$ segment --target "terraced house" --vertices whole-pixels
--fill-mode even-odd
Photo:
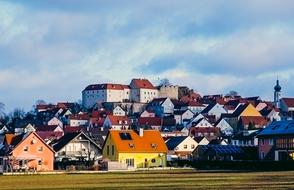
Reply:
[[[108,134],[105,142],[103,148],[103,158],[115,162],[123,167],[130,168],[139,168],[162,167],[166,167],[166,158],[168,150],[163,140],[159,131],[153,130],[146,130],[140,129],[139,134],[133,131],[129,130],[124,130],[120,131],[114,130],[110,130]]]

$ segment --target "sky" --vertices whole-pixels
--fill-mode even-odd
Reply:
[[[262,100],[273,100],[273,87],[278,76],[282,89],[282,97],[294,97],[294,0],[288,0],[171,0],[25,0],[0,0],[0,101],[6,105],[6,112],[11,112],[14,108],[31,109],[38,98],[53,103],[60,101],[78,101],[81,97],[81,91],[89,84],[112,82],[117,83],[129,84],[132,78],[147,78],[155,85],[159,83],[159,79],[168,78],[173,84],[189,86],[203,95],[208,94],[225,94],[231,90],[236,90],[241,96],[261,96]]]

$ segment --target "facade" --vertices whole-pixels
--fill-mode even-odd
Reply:
[[[215,103],[217,104],[211,104],[206,107],[201,113],[204,115],[214,115],[217,121],[221,116],[222,114],[226,114],[227,112],[227,110],[223,107],[225,106],[218,104],[220,103]]]
[[[83,114],[79,114],[71,115],[69,117],[69,125],[73,127],[83,126],[87,126],[89,123],[89,119],[90,119],[88,115],[89,114],[82,113]]]
[[[162,117],[168,115],[172,115],[174,112],[174,105],[170,98],[154,98],[148,105],[148,110],[150,110],[156,114],[158,116]]]
[[[292,121],[277,121],[272,123],[268,126],[261,132],[257,135],[259,142],[258,144],[259,148],[259,158],[262,160],[272,160],[279,161],[294,160],[294,122]]]
[[[158,87],[159,89],[159,93],[158,97],[161,98],[165,98],[167,97],[173,99],[178,99],[178,94],[179,86],[169,85],[165,85]]]
[[[54,150],[48,145],[44,142],[42,138],[38,136],[35,132],[25,134],[18,135],[10,134],[6,134],[0,157],[1,162],[3,171],[26,171],[30,170],[35,171],[53,171],[54,154]]]
[[[168,150],[163,140],[159,131],[153,130],[143,130],[141,129],[138,135],[135,131],[128,130],[118,131],[114,130],[110,130],[105,141],[103,148],[103,158],[120,164],[125,165],[129,168],[139,168],[162,167],[166,167],[166,157]]]
[[[131,92],[130,100],[135,102],[146,103],[147,103],[151,102],[154,98],[158,98],[158,91],[152,84],[149,80],[145,79],[133,79],[130,84]]]
[[[95,143],[92,139],[82,132],[75,132],[73,133],[68,133],[66,134],[55,143],[54,142],[53,147],[56,153],[55,154],[56,161],[84,161],[97,160],[102,157],[101,154],[101,147]]]
[[[84,107],[89,108],[93,107],[96,103],[109,102],[122,102],[125,100],[129,100],[130,98],[130,88],[126,85],[118,84],[106,83],[104,84],[96,84],[90,85],[85,88],[82,93],[82,97],[83,105]]]
[[[126,112],[119,106],[116,106],[113,110],[113,115],[118,116],[126,116]]]
[[[234,130],[230,125],[225,119],[220,119],[215,125],[215,127],[219,128],[222,135],[223,134],[225,136],[231,136],[233,134]]]
[[[176,137],[171,137],[171,138],[167,140],[166,144],[169,151],[168,153],[168,157],[170,157],[170,159],[183,159],[187,160],[187,159],[191,158],[192,153],[198,145],[198,144],[192,137],[188,136],[178,136]]]
[[[129,118],[126,116],[118,116],[108,115],[105,119],[103,124],[103,128],[106,130],[110,129],[117,130],[123,130],[130,129],[131,122]]]
[[[188,109],[189,110],[181,111],[175,111],[174,113],[174,117],[176,121],[176,124],[179,125],[186,123],[187,123],[194,117],[194,113],[192,111]]]

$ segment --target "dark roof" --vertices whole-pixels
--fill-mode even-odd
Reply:
[[[56,152],[63,148],[66,145],[71,141],[81,134],[81,132],[75,132],[71,133],[68,133],[66,134],[61,138],[59,140],[56,144],[53,145],[53,147]]]
[[[283,121],[277,121],[273,122],[268,126],[261,132],[257,135],[259,136],[263,136],[280,135],[294,135],[294,121],[292,120],[287,120]]]
[[[263,129],[258,129],[260,130],[254,130],[254,132],[249,133],[245,131],[244,133],[243,131],[236,134],[232,136],[232,139],[235,140],[252,140],[255,136],[256,138],[257,134]]]
[[[179,136],[175,137],[172,137],[168,140],[166,144],[168,149],[169,150],[173,150],[183,141],[188,137],[186,136]]]
[[[246,109],[249,104],[246,104],[238,106],[238,108],[232,113],[232,117],[239,117],[242,112]]]
[[[282,98],[282,99],[288,107],[294,107],[294,98]]]
[[[205,138],[207,137],[194,137],[194,140],[198,143],[199,143]]]
[[[210,104],[200,113],[204,114],[209,112],[216,104],[217,103],[212,103],[214,104]]]
[[[238,146],[232,145],[200,145],[196,148],[199,149],[201,149],[206,152],[207,151],[214,151],[216,154],[221,155],[236,155],[245,154],[242,148]]]
[[[265,109],[260,110],[261,115],[264,117],[266,117],[271,113],[272,109],[268,109],[268,107],[263,108]]]

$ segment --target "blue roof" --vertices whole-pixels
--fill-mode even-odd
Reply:
[[[176,136],[178,137],[173,137],[169,139],[166,143],[166,144],[168,148],[168,150],[173,150],[183,141],[188,137],[186,136]]]
[[[285,121],[277,121],[273,122],[269,125],[262,131],[258,134],[258,136],[262,136],[277,135],[294,135],[294,121],[292,120],[289,120]]]

